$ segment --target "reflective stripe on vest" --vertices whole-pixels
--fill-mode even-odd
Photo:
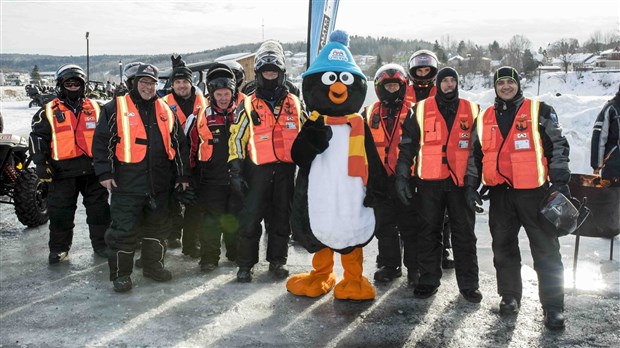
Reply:
[[[182,110],[178,105],[172,93],[170,93],[162,98],[170,107],[175,113],[178,118],[181,125],[181,128],[185,128],[185,124],[187,119],[190,115],[185,115]],[[195,100],[193,108],[193,115],[197,115],[208,106],[208,102],[204,96],[199,92],[195,94]]]
[[[482,113],[477,122],[477,129],[483,154],[482,183],[488,186],[496,186],[506,182],[516,189],[532,189],[542,186],[547,180],[547,160],[544,154],[542,139],[538,130],[539,108],[539,102],[526,98],[516,114],[511,128],[505,140],[502,136],[497,123],[495,107],[491,106]]]
[[[250,133],[248,145],[249,156],[253,162],[258,165],[276,162],[294,163],[291,156],[291,147],[301,127],[300,121],[301,109],[301,105],[299,99],[291,93],[289,93],[280,106],[279,115],[277,120],[266,102],[258,98],[254,95],[245,98],[244,103],[245,112],[250,122]],[[254,110],[260,120],[260,124],[255,125],[252,115]]]
[[[97,124],[100,112],[99,105],[87,98],[84,98],[81,111],[78,117],[67,107],[56,98],[45,105],[45,114],[51,128],[52,140],[51,145],[52,159],[57,160],[62,160],[69,159],[85,155],[92,158],[92,144],[94,132]],[[62,113],[62,123],[54,113],[55,113]]]
[[[375,102],[373,105],[366,108],[366,117],[367,123],[371,131],[375,145],[385,168],[389,175],[394,175],[399,152],[399,146],[402,136],[402,125],[412,105],[408,102],[404,101],[397,119],[397,125],[395,130],[388,130],[386,125],[380,113],[381,107],[380,102]],[[412,174],[414,167],[412,166]]]
[[[140,115],[129,95],[116,97],[117,105],[117,129],[121,144],[117,144],[115,153],[118,160],[127,163],[140,163],[145,157],[148,144],[147,135]],[[155,102],[155,109],[157,124],[160,131],[169,160],[174,159],[175,152],[171,142],[171,134],[174,129],[175,119],[174,114],[165,102],[158,98]]]
[[[460,99],[454,122],[449,132],[444,118],[439,111],[435,98],[428,98],[416,104],[416,118],[421,131],[420,138],[420,148],[417,158],[417,168],[416,173],[422,180],[438,180],[445,179],[451,176],[456,186],[463,186],[469,153],[471,148],[471,133],[475,123],[475,117],[478,113],[478,106],[474,103],[464,99]]]
[[[211,131],[208,126],[207,112],[211,113],[213,108],[207,108],[199,113],[196,124],[199,136],[198,153],[197,157],[199,161],[207,162],[211,158],[213,151],[213,135]]]

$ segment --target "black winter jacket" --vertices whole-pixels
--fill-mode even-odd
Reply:
[[[112,192],[130,194],[155,194],[172,189],[171,183],[189,182],[188,169],[188,156],[189,151],[186,138],[177,119],[171,136],[172,144],[176,154],[174,160],[169,160],[165,150],[162,137],[155,116],[155,97],[144,101],[136,90],[132,90],[129,95],[137,108],[146,130],[148,147],[144,160],[138,163],[126,163],[118,161],[115,155],[116,147],[120,141],[117,124],[117,104],[115,99],[106,104],[102,110],[98,125],[94,134],[93,149],[95,174],[99,177],[99,182],[114,178],[117,186]]]

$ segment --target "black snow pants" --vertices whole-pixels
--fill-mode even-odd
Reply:
[[[112,219],[111,227],[106,231],[105,239],[109,249],[108,263],[110,268],[110,281],[120,277],[132,274],[134,250],[141,236],[142,238],[142,252],[141,257],[144,270],[155,270],[164,268],[165,242],[169,232],[169,191],[163,191],[154,196],[116,193],[112,193],[110,206]]]
[[[198,197],[197,202],[186,210],[185,229],[195,231],[199,237],[201,246],[201,264],[210,263],[217,265],[219,261],[221,248],[221,241],[223,238],[226,249],[226,257],[231,261],[236,261],[237,257],[237,234],[239,227],[239,222],[237,218],[241,206],[241,202],[240,198],[232,194],[230,186],[218,184],[201,183],[198,188]]]
[[[445,213],[447,209],[451,231],[451,239],[455,262],[455,271],[459,290],[479,289],[479,272],[476,245],[477,239],[474,232],[475,220],[475,213],[468,208],[465,197],[465,189],[454,185],[451,178],[439,181],[416,180],[417,190],[415,204],[420,216],[421,227],[418,233],[418,262],[420,269],[419,285],[439,286],[442,273],[441,263],[443,250],[442,243],[442,233]]]
[[[81,194],[86,211],[86,221],[89,227],[90,240],[94,250],[103,250],[106,246],[104,236],[106,230],[110,223],[110,208],[108,202],[108,191],[100,185],[95,174],[74,177],[55,179],[49,184],[47,201],[50,220],[49,229],[50,229],[49,248],[51,252],[69,251],[72,245],[75,213],[79,194]]]
[[[404,250],[404,257],[403,262],[409,272],[413,272],[418,269],[417,263],[416,244],[417,236],[418,214],[414,207],[413,203],[408,206],[404,205],[397,196],[393,175],[388,178],[387,190],[388,199],[375,208],[376,223],[375,234],[378,240],[378,252],[377,261],[378,267],[386,266],[389,267],[401,267],[401,243]],[[413,187],[413,180],[410,181],[411,192],[415,191]],[[412,201],[416,199],[415,196]]]
[[[244,176],[249,186],[248,191],[244,198],[243,207],[239,215],[240,225],[237,248],[238,256],[237,262],[240,267],[251,267],[258,262],[259,244],[262,232],[259,224],[265,217],[269,217],[269,222],[266,226],[267,240],[267,250],[266,257],[268,262],[276,264],[286,264],[288,253],[288,244],[291,234],[290,220],[294,183],[295,170],[296,166],[292,163],[273,163],[258,165],[246,160],[244,171]]]
[[[535,189],[513,189],[505,185],[490,187],[490,202],[489,221],[497,280],[499,296],[515,296],[520,302],[522,295],[521,258],[518,236],[521,227],[524,227],[529,240],[534,269],[537,272],[540,303],[546,308],[564,309],[563,266],[559,249],[559,242],[556,232],[546,228],[538,221],[539,205],[547,193],[547,187],[542,187]]]

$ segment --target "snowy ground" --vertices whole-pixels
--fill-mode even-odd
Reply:
[[[235,282],[236,268],[226,260],[211,274],[200,274],[196,261],[185,256],[177,248],[167,255],[167,265],[175,276],[171,282],[160,284],[144,278],[138,270],[133,276],[135,288],[127,294],[116,294],[111,290],[106,261],[92,254],[87,235],[83,208],[78,208],[74,241],[69,261],[55,266],[47,266],[47,225],[28,229],[18,223],[9,205],[0,205],[0,347],[40,346],[189,347],[343,346],[386,347],[400,346],[443,347],[514,347],[555,346],[559,347],[616,346],[620,339],[620,255],[616,238],[613,261],[609,260],[609,239],[582,238],[575,282],[573,276],[574,236],[562,237],[561,247],[565,268],[567,329],[560,332],[549,332],[543,327],[529,245],[523,232],[520,241],[523,263],[524,297],[520,314],[511,318],[499,317],[487,213],[478,214],[476,228],[481,285],[485,297],[480,305],[470,304],[459,297],[453,270],[445,271],[439,294],[427,300],[416,300],[404,277],[388,285],[377,285],[378,295],[374,302],[352,303],[335,301],[331,293],[318,299],[299,298],[287,293],[283,282],[270,278],[264,260],[255,267],[255,280],[248,285]],[[540,98],[555,107],[571,146],[571,170],[589,173],[589,147],[592,124],[601,107],[617,90],[620,74],[588,74],[581,77],[569,75],[568,83],[563,83],[558,75],[543,76]],[[26,135],[35,109],[28,109],[28,101],[21,97],[6,97],[3,92],[0,110],[4,118],[5,132]],[[312,257],[294,244],[290,249],[289,264],[292,272],[308,271]],[[486,107],[493,102],[494,92],[475,87],[460,94]],[[375,269],[376,245],[374,241],[365,248],[365,274],[371,278]],[[536,96],[536,82],[526,84],[526,96]],[[339,276],[343,271],[336,262]],[[609,86],[600,85],[601,79]]]

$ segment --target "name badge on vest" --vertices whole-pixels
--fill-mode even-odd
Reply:
[[[294,122],[286,122],[286,128],[289,129],[296,129],[296,123]]]
[[[530,149],[530,143],[528,139],[524,139],[526,140],[516,140],[515,143],[515,148],[516,150],[525,149]]]
[[[85,123],[86,129],[95,129],[96,127],[96,122],[87,122]]]
[[[458,144],[458,148],[461,149],[467,149],[469,146],[469,140],[459,140]]]

